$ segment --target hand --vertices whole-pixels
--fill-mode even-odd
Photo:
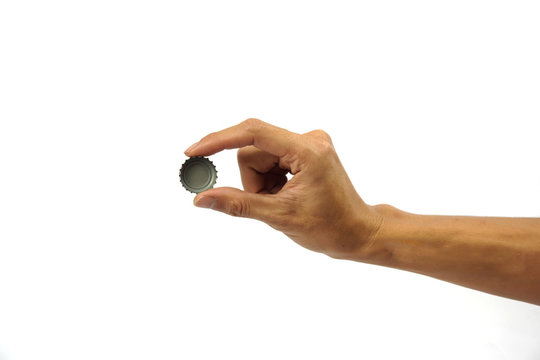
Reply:
[[[196,206],[214,209],[230,215],[258,219],[285,234],[303,247],[337,258],[348,258],[369,244],[376,233],[382,220],[371,206],[366,205],[356,192],[337,156],[330,137],[323,130],[316,130],[302,135],[279,128],[256,119],[248,119],[238,125],[210,134],[186,150],[186,156],[208,156],[225,149],[239,148],[238,159],[242,181],[245,191],[227,187],[211,189],[197,195],[193,201]],[[294,176],[288,181],[286,175],[290,171]]]

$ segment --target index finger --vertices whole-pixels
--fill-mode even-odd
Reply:
[[[225,149],[241,148],[245,146],[252,145],[262,150],[280,158],[294,151],[299,143],[298,138],[300,135],[267,123],[257,119],[247,119],[241,123],[223,130],[208,135],[204,137],[197,143],[184,152],[188,156],[209,156]]]

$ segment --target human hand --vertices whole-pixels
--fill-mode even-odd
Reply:
[[[196,206],[217,210],[230,215],[253,218],[264,222],[285,234],[303,247],[337,258],[350,258],[352,254],[356,254],[369,244],[380,225],[381,220],[374,208],[365,204],[356,192],[337,155],[330,138],[323,130],[317,130],[304,134],[293,133],[256,119],[249,119],[239,124],[208,135],[185,151],[186,156],[208,156],[225,149],[239,148],[238,159],[244,191],[227,187],[211,189],[197,195],[193,201]],[[290,171],[294,176],[288,181],[286,175]]]

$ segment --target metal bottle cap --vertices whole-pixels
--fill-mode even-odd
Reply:
[[[179,173],[180,181],[185,189],[193,193],[199,193],[212,188],[216,182],[217,176],[217,172],[215,166],[208,158],[200,156],[192,157],[186,160],[182,166]]]

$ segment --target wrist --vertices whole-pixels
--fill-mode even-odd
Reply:
[[[387,265],[387,262],[392,258],[392,254],[385,240],[388,234],[395,232],[396,224],[399,220],[405,218],[408,214],[390,205],[383,204],[368,206],[367,214],[369,219],[368,231],[365,231],[360,237],[359,242],[361,245],[346,258],[351,260],[383,265]]]

